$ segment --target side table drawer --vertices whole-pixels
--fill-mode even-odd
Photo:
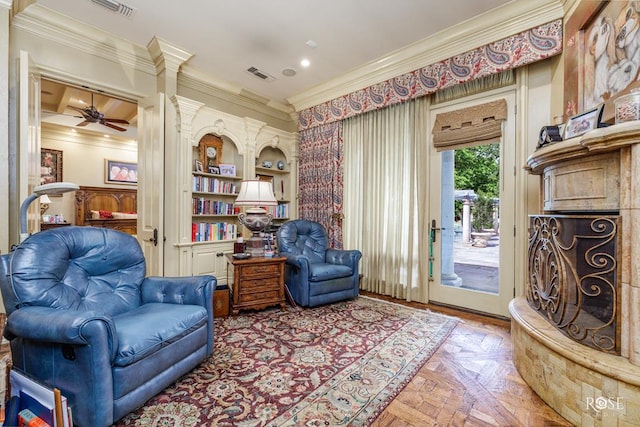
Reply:
[[[264,292],[272,289],[279,290],[280,286],[280,280],[279,276],[277,277],[273,277],[258,279],[247,280],[243,282],[243,286],[238,290],[241,295],[247,294],[258,293],[264,293]]]
[[[262,290],[261,292],[247,293],[241,293],[239,297],[239,304],[245,304],[264,301],[279,301],[280,298],[279,289],[272,289],[270,290]]]
[[[279,276],[280,272],[280,268],[278,264],[262,264],[258,265],[252,265],[242,266],[240,274],[241,278],[245,278],[253,276],[258,276],[262,277],[267,276],[272,276],[274,275]]]

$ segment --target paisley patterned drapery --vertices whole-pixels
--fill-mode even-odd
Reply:
[[[551,22],[430,65],[309,108],[298,113],[300,131],[320,125],[337,121],[363,113],[429,94],[445,88],[507,70],[517,68],[559,54],[562,50],[562,18]]]
[[[299,218],[316,221],[323,225],[327,231],[329,240],[329,247],[336,249],[342,249],[342,216],[343,194],[343,147],[342,122],[336,122],[309,129],[300,133],[299,180]]]

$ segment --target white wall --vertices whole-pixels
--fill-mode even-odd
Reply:
[[[130,185],[105,184],[105,159],[137,163],[137,142],[128,140],[121,140],[114,138],[105,138],[98,134],[75,132],[70,128],[47,124],[42,124],[42,149],[53,149],[62,151],[63,167],[63,180],[83,186],[133,188]],[[74,201],[75,193],[71,192],[58,197],[51,197],[52,203],[46,213],[51,214],[62,214],[67,222],[75,223]]]

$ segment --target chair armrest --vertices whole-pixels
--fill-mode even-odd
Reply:
[[[333,264],[346,265],[350,267],[355,269],[362,255],[359,250],[344,250],[328,249],[326,253],[326,262]]]
[[[108,344],[113,360],[118,344],[115,327],[111,319],[94,311],[85,311],[67,310],[44,307],[30,306],[19,309],[9,315],[5,331],[5,337],[10,340],[17,337],[34,341],[64,344],[85,345],[99,342]]]
[[[213,293],[217,284],[217,280],[214,276],[208,275],[200,276],[174,277],[149,277],[145,278],[142,284],[141,289],[142,300],[143,304],[148,303],[166,303],[196,305],[207,307],[212,304]]]
[[[279,255],[286,257],[286,263],[290,266],[294,267],[304,272],[303,277],[308,277],[309,267],[309,261],[308,257],[304,255],[299,255],[286,253],[282,253]]]

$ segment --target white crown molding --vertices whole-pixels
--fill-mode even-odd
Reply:
[[[105,32],[56,12],[38,4],[32,4],[15,16],[12,23],[13,27],[82,52],[101,57],[107,60],[123,64],[136,70],[153,75],[156,75],[156,67],[146,47],[138,45],[110,33]],[[110,43],[104,43],[106,39]]]
[[[287,99],[294,107],[297,112],[370,86],[480,47],[563,17],[564,13],[563,0],[518,0],[506,4],[489,12],[479,15],[460,24],[446,29],[425,39],[421,40],[343,75]]]
[[[292,106],[286,104],[273,101],[249,91],[242,87],[221,79],[215,77],[185,63],[181,68],[181,72],[179,78],[180,82],[202,92],[221,97],[250,109],[253,109],[282,120],[283,116],[274,114],[273,110],[284,113],[288,116],[294,111]],[[232,95],[235,97],[228,97]]]
[[[194,54],[182,48],[172,44],[164,40],[154,36],[147,46],[156,67],[156,71],[158,74],[165,70],[167,70],[173,73],[177,73],[181,66],[193,56]]]
[[[11,10],[12,6],[12,0],[0,0],[0,8],[4,8],[8,10]]]

